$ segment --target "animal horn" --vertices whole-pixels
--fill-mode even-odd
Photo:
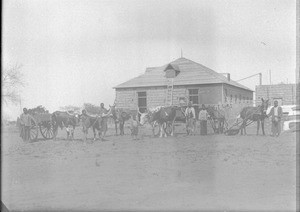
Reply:
[[[140,115],[142,115],[142,113],[138,110],[140,109],[137,110]]]

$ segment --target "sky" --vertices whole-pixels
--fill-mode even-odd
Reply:
[[[219,73],[230,72],[232,80],[238,80],[261,72],[263,77],[263,84],[270,84],[269,70],[271,70],[271,79],[273,84],[284,82],[295,83],[296,57],[296,0],[290,0],[140,0],[50,0],[3,0],[2,11],[2,68],[10,67],[16,64],[22,64],[22,72],[27,85],[19,91],[22,99],[21,106],[31,108],[43,104],[51,113],[63,106],[70,105],[82,106],[84,102],[98,105],[103,101],[107,107],[114,102],[115,94],[113,87],[141,74],[149,67],[162,66],[180,57],[182,48],[183,56],[210,68]],[[15,106],[3,104],[3,112],[13,119],[20,115],[20,105]],[[259,81],[258,76],[239,82],[254,90]]]

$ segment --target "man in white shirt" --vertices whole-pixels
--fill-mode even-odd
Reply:
[[[271,116],[272,124],[272,129],[271,127],[272,132],[272,136],[279,136],[281,131],[281,123],[282,113],[282,109],[279,105],[278,107],[278,102],[276,99],[274,102],[274,107],[270,110],[269,114],[266,115]]]
[[[195,110],[192,106],[192,102],[190,102],[189,101],[188,106],[185,111],[186,121],[186,125],[187,133],[188,135],[193,134],[194,134],[195,130],[195,123],[196,119]]]

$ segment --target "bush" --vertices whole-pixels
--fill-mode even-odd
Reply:
[[[95,115],[100,113],[100,106],[96,106],[92,104],[88,103],[84,103],[84,108],[87,112],[87,113]]]
[[[46,109],[46,108],[41,105],[34,108],[30,109],[28,109],[28,113],[32,115],[35,114],[40,114],[49,113]]]

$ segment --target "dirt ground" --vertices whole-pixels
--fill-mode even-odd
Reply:
[[[187,210],[238,211],[244,210],[292,211],[296,210],[296,133],[284,133],[278,138],[254,135],[254,126],[248,130],[250,136],[200,135],[185,137],[183,129],[176,137],[160,138],[152,138],[146,129],[140,129],[140,140],[132,140],[129,135],[122,136],[113,136],[113,129],[109,131],[106,142],[89,140],[86,144],[80,139],[82,134],[80,129],[76,129],[74,142],[65,139],[65,132],[61,131],[56,141],[39,139],[36,143],[25,143],[21,140],[15,127],[3,128],[2,139],[2,200],[9,210],[35,211],[54,210],[66,211],[133,210]],[[93,137],[90,131],[89,137]]]

